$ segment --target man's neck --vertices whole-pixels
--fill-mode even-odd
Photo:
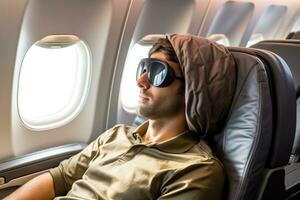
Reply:
[[[146,133],[143,137],[144,142],[156,142],[156,143],[164,141],[169,139],[180,134],[188,129],[187,123],[186,122],[185,115],[183,115],[176,118],[161,119],[149,120],[149,125]]]

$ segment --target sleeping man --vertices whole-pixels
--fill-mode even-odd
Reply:
[[[125,125],[117,125],[101,135],[81,152],[68,159],[61,162],[59,166],[33,179],[10,195],[7,199],[40,199],[72,200],[87,199],[141,200],[150,199],[171,200],[200,199],[222,199],[222,195],[225,177],[222,165],[205,142],[203,136],[213,134],[221,127],[229,109],[235,88],[236,80],[236,67],[233,57],[226,48],[202,38],[191,35],[183,35],[171,34],[159,39],[149,52],[149,57],[141,60],[136,73],[136,83],[140,89],[137,113],[149,119],[137,128]]]

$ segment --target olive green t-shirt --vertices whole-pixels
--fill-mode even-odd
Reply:
[[[57,200],[63,200],[68,199],[72,200],[85,199],[137,200],[156,199],[164,200],[168,199],[177,200],[202,199],[208,200],[221,199],[224,181],[225,178],[222,165],[218,159],[212,155],[210,148],[201,139],[200,141],[194,132],[188,131],[161,143],[146,143],[142,141],[141,135],[145,134],[148,127],[148,121],[136,129],[123,125],[118,125],[107,131],[101,135],[81,152],[66,160],[62,161],[58,167],[50,170],[50,172],[54,180],[55,191]]]

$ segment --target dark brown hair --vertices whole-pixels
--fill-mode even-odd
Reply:
[[[179,64],[179,62],[176,54],[171,44],[168,39],[164,38],[160,38],[153,46],[149,51],[148,57],[149,55],[149,57],[153,54],[157,52],[163,52],[166,56],[167,59],[171,61],[175,62]]]

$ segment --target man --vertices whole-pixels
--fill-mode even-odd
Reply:
[[[173,34],[159,40],[149,52],[149,58],[141,59],[137,72],[137,84],[140,89],[138,113],[150,119],[136,129],[123,125],[117,125],[103,134],[80,153],[63,162],[56,168],[30,181],[6,199],[52,199],[57,195],[56,200],[69,199],[161,199],[221,199],[224,181],[224,174],[222,165],[207,146],[200,136],[214,133],[222,124],[230,105],[235,86],[235,67],[233,59],[229,52],[223,47],[210,42],[202,38],[189,35],[179,35]]]

